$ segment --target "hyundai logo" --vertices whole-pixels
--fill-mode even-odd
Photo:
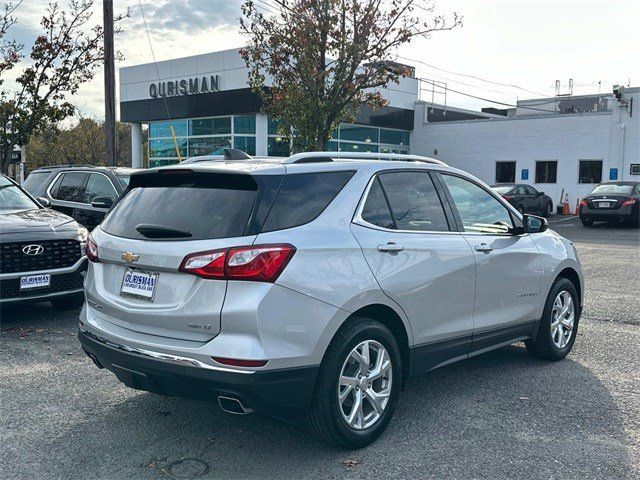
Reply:
[[[22,252],[27,255],[33,256],[38,255],[44,252],[44,247],[40,245],[34,244],[30,245],[28,245],[24,247],[23,246]]]

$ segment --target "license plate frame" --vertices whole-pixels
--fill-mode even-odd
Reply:
[[[140,269],[130,268],[126,268],[123,275],[120,290],[120,296],[138,299],[150,302],[153,302],[155,298],[157,283],[159,277],[159,273]],[[126,285],[127,274],[139,275],[153,279],[153,283],[151,286],[151,294],[150,296],[143,294],[144,290],[133,288],[131,284]],[[130,290],[125,290],[126,288]]]
[[[599,208],[610,208],[611,204],[611,202],[599,202]]]
[[[51,274],[37,274],[35,275],[29,275],[21,276],[19,280],[20,286],[20,291],[28,291],[32,290],[49,288],[51,285]],[[28,284],[23,283],[30,279],[41,279],[41,283]]]

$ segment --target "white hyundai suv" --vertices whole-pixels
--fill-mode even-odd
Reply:
[[[126,192],[86,242],[90,263],[85,283],[86,302],[81,312],[79,338],[83,348],[98,367],[109,369],[127,386],[152,392],[217,401],[224,410],[234,413],[258,412],[301,417],[320,439],[344,448],[360,448],[377,439],[392,418],[401,391],[412,378],[440,366],[522,340],[535,357],[555,361],[566,357],[575,341],[584,290],[581,269],[572,243],[549,229],[544,218],[520,214],[477,178],[432,159],[407,155],[310,152],[274,162],[257,160],[197,162],[134,173]]]

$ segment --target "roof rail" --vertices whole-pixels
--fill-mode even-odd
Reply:
[[[305,163],[326,162],[333,161],[334,158],[340,158],[356,160],[377,160],[400,161],[414,161],[440,165],[447,166],[447,164],[439,160],[427,157],[417,155],[388,153],[368,152],[306,152],[295,154],[286,159],[283,163],[288,164]]]
[[[57,165],[44,165],[36,168],[35,170],[44,169],[66,168],[73,167],[91,168],[95,168],[95,165],[89,164],[59,164]]]

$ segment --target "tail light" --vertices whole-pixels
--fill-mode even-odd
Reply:
[[[92,262],[99,262],[98,247],[90,233],[87,237],[85,249],[86,249],[86,255],[88,259]]]
[[[622,206],[629,206],[634,204],[638,201],[637,200],[636,198],[630,198],[626,200],[622,203]]]
[[[583,199],[581,200],[579,205],[582,206],[587,206],[587,202],[586,199]]]
[[[179,271],[196,275],[201,277],[211,279],[225,279],[224,268],[227,250],[214,250],[212,251],[192,253],[184,258],[179,268]]]
[[[228,249],[194,253],[186,256],[179,267],[179,271],[210,279],[245,280],[268,282],[274,282],[286,266],[296,251],[295,247],[289,244],[275,244],[271,245],[258,245],[235,247]]]

